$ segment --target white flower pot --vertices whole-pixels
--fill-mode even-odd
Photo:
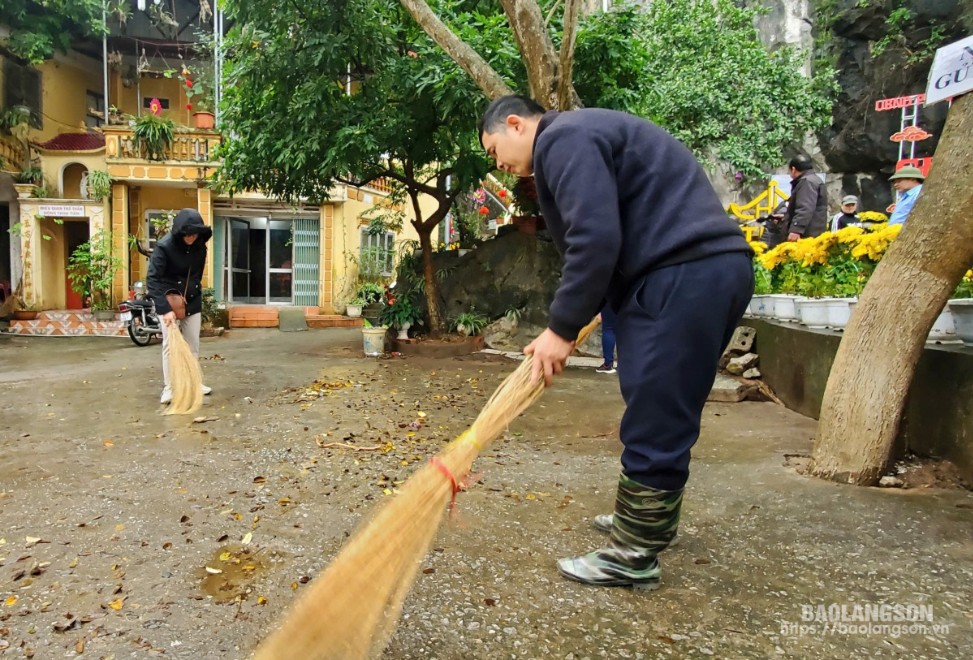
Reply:
[[[953,317],[948,305],[940,314],[937,318],[931,329],[927,338],[927,342],[944,342],[955,341],[957,338]]]
[[[796,303],[804,297],[798,296],[782,294],[773,297],[774,310],[773,314],[776,319],[784,321],[797,322],[799,318]]]
[[[949,301],[948,308],[952,314],[957,339],[963,340],[964,345],[973,346],[973,299],[968,298],[966,299],[954,299]]]
[[[847,325],[850,319],[851,311],[850,303],[854,298],[833,298],[831,299],[826,299],[828,303],[828,326],[837,330],[843,330]]]
[[[826,299],[809,298],[797,302],[797,307],[801,323],[812,329],[823,329],[827,327],[828,323],[828,305]]]
[[[362,306],[349,304],[346,308],[345,315],[349,317],[356,318],[360,317],[362,313]]]
[[[409,339],[408,332],[412,325],[411,322],[404,322],[398,329],[397,338],[401,340]]]
[[[769,295],[754,295],[751,300],[751,310],[753,315],[759,318],[767,316],[766,310],[768,309]]]
[[[364,354],[369,357],[374,357],[381,356],[384,352],[384,339],[386,334],[387,328],[383,326],[377,327],[363,327],[362,329]]]

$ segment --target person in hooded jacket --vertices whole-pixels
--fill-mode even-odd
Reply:
[[[194,354],[198,356],[202,306],[202,280],[207,254],[206,244],[212,236],[212,229],[205,224],[197,209],[187,208],[181,210],[174,218],[171,230],[156,245],[150,258],[147,281],[149,294],[153,300],[161,320],[163,340],[162,349],[164,386],[160,401],[163,405],[172,401],[172,391],[169,378],[169,333],[175,330],[180,331]],[[166,298],[166,294],[174,292],[184,294],[186,299],[186,317],[178,321]],[[210,394],[211,388],[203,385],[203,394]]]

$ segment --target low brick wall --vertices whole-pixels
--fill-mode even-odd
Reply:
[[[897,453],[901,454],[908,450],[920,455],[947,458],[957,465],[966,478],[973,479],[973,348],[928,344],[916,369],[897,445]],[[810,330],[798,324],[745,318],[742,325],[754,327],[757,331],[754,351],[760,355],[759,367],[765,381],[789,408],[808,416],[818,418],[829,373],[841,339],[841,333],[823,330]]]

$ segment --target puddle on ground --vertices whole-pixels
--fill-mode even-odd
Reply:
[[[257,549],[240,545],[227,545],[219,548],[205,565],[199,569],[198,575],[202,578],[201,590],[207,595],[213,598],[216,603],[221,604],[246,600],[253,594],[253,584],[256,578],[282,557],[277,550],[263,548]]]

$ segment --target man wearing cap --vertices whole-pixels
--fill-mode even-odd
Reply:
[[[919,168],[912,166],[907,166],[901,168],[890,177],[895,189],[899,194],[893,213],[888,222],[888,225],[903,224],[908,217],[922,188],[922,183],[925,177]]]
[[[859,199],[853,195],[847,195],[842,200],[841,207],[841,211],[834,215],[830,223],[830,231],[834,232],[859,222],[857,214]]]
[[[789,161],[789,172],[792,178],[792,187],[785,219],[788,229],[787,241],[792,241],[819,236],[827,229],[827,192],[823,181],[814,170],[810,158],[804,155],[798,155]]]

